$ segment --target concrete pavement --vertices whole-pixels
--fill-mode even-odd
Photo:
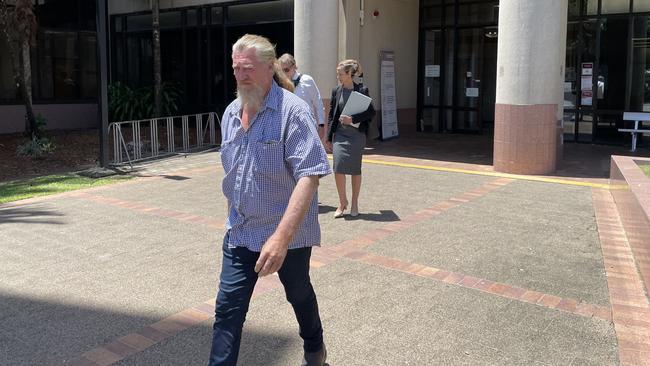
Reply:
[[[611,318],[612,297],[607,280],[597,222],[598,205],[607,205],[607,191],[599,186],[563,184],[366,163],[359,218],[333,219],[337,198],[332,176],[322,179],[319,196],[323,243],[312,258],[312,278],[319,299],[331,365],[504,365],[619,365],[618,342]],[[0,356],[2,365],[66,364],[75,365],[200,365],[206,362],[211,337],[212,309],[220,267],[225,202],[220,192],[219,153],[211,152],[146,165],[138,173],[143,177],[119,184],[0,206]],[[293,314],[275,275],[259,281],[245,327],[240,358],[240,365],[298,365],[302,348]],[[404,163],[417,161],[393,156],[384,160]]]

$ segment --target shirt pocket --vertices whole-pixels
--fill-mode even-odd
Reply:
[[[282,170],[284,169],[284,149],[283,145],[280,141],[270,140],[263,141],[255,142],[255,147],[254,151],[255,155],[255,166],[256,170],[263,174],[268,175],[282,174]]]

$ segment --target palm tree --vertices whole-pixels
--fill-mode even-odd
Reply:
[[[26,124],[25,126],[26,134],[38,137],[41,131],[37,126],[33,108],[32,95],[31,54],[31,48],[35,43],[37,31],[37,23],[32,0],[15,0],[13,6],[10,7],[7,0],[0,0],[0,27],[6,38],[9,46],[8,49],[13,66],[14,79],[19,90],[26,110]]]

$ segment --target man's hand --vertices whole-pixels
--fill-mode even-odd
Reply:
[[[287,253],[288,243],[284,240],[277,239],[276,236],[271,236],[263,246],[254,270],[257,272],[259,277],[261,277],[275,273],[281,268]]]

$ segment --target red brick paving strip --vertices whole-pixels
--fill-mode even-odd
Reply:
[[[478,278],[460,273],[409,262],[386,256],[356,250],[345,254],[343,257],[360,262],[422,277],[470,289],[481,291],[489,294],[566,312],[585,317],[593,317],[607,321],[611,321],[611,312],[609,308],[586,303],[576,299],[559,297],[506,284]],[[328,250],[320,248],[321,251]]]
[[[80,199],[116,207],[124,208],[148,215],[172,219],[184,222],[188,222],[200,224],[213,228],[223,229],[224,225],[224,220],[220,219],[215,219],[187,213],[187,212],[180,211],[155,207],[140,202],[130,201],[99,195],[92,194],[85,192],[75,192],[72,196]]]
[[[592,189],[593,202],[607,277],[610,299],[612,306],[612,316],[618,341],[620,365],[650,365],[650,303],[625,231],[611,193],[601,189]]]
[[[137,332],[129,334],[107,344],[91,350],[69,361],[69,365],[89,366],[110,365],[123,359],[133,354],[141,352],[163,340],[214,317],[215,299],[209,299],[204,302],[170,316],[143,328]],[[277,275],[259,278],[253,293],[253,298],[282,287]]]

